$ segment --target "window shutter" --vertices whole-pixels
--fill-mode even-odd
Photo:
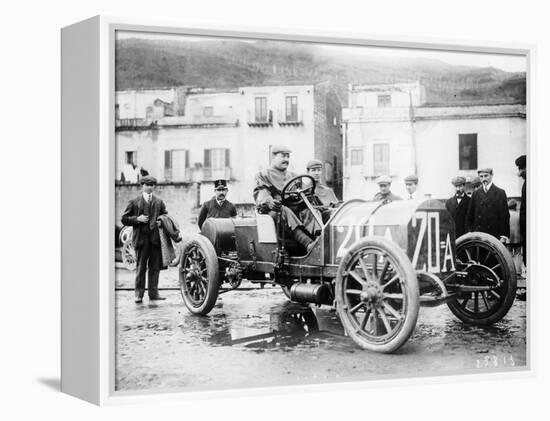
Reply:
[[[211,166],[211,150],[209,149],[205,149],[204,152],[204,167],[206,168],[210,168]]]
[[[230,149],[225,149],[225,164],[226,168],[230,168]]]
[[[172,164],[171,159],[172,158],[171,153],[173,151],[169,150],[165,150],[164,159],[164,168],[166,169],[170,169],[172,168]]]
[[[187,149],[185,152],[185,168],[189,168],[189,152]]]

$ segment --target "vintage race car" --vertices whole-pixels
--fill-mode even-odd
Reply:
[[[202,231],[184,244],[179,268],[181,293],[186,306],[192,314],[207,315],[215,305],[219,292],[239,287],[242,278],[280,285],[289,299],[295,302],[334,306],[348,336],[364,349],[387,353],[395,351],[407,341],[415,328],[420,305],[433,306],[446,303],[454,315],[466,323],[488,325],[497,322],[506,315],[514,301],[517,285],[516,273],[510,252],[497,240],[488,234],[476,232],[466,234],[455,240],[454,224],[450,215],[439,201],[426,199],[399,201],[386,204],[355,199],[346,202],[333,212],[327,223],[318,220],[322,229],[309,253],[299,249],[293,241],[285,237],[285,230],[268,215],[228,219],[208,219],[202,227]],[[285,186],[282,193],[283,204],[300,204],[313,210],[315,181],[306,175],[293,178]]]

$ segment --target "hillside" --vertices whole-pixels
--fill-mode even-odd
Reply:
[[[438,60],[418,58],[398,58],[358,55],[336,50],[327,51],[312,44],[295,44],[290,49],[288,43],[269,41],[246,42],[238,41],[163,41],[127,39],[117,41],[116,56],[116,89],[156,88],[181,85],[218,88],[235,88],[239,86],[288,84],[309,84],[327,80],[333,82],[344,96],[348,84],[390,83],[420,81],[426,88],[429,103],[453,103],[472,102],[495,103],[525,103],[526,88],[525,73],[511,73],[489,67],[483,68],[451,65]]]

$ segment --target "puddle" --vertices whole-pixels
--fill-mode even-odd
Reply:
[[[261,352],[270,349],[279,349],[284,351],[290,348],[300,347],[307,348],[317,347],[322,343],[326,343],[333,336],[344,336],[343,329],[339,322],[335,312],[327,310],[315,311],[311,307],[290,302],[287,302],[260,309],[247,309],[240,308],[238,313],[233,314],[224,312],[222,307],[219,312],[203,318],[195,318],[195,322],[191,321],[193,331],[200,330],[200,335],[202,340],[212,346],[225,346],[238,347]],[[189,335],[190,325],[185,322],[185,332]]]

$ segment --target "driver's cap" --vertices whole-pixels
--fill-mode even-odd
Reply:
[[[308,170],[314,168],[322,167],[323,165],[322,161],[318,159],[311,159],[307,164],[306,169]]]
[[[293,152],[286,146],[282,145],[273,145],[271,149],[271,153],[274,155],[278,153],[289,153]]]
[[[387,175],[381,175],[377,178],[376,182],[378,185],[383,184],[391,184],[392,182],[391,177],[390,177]]]

